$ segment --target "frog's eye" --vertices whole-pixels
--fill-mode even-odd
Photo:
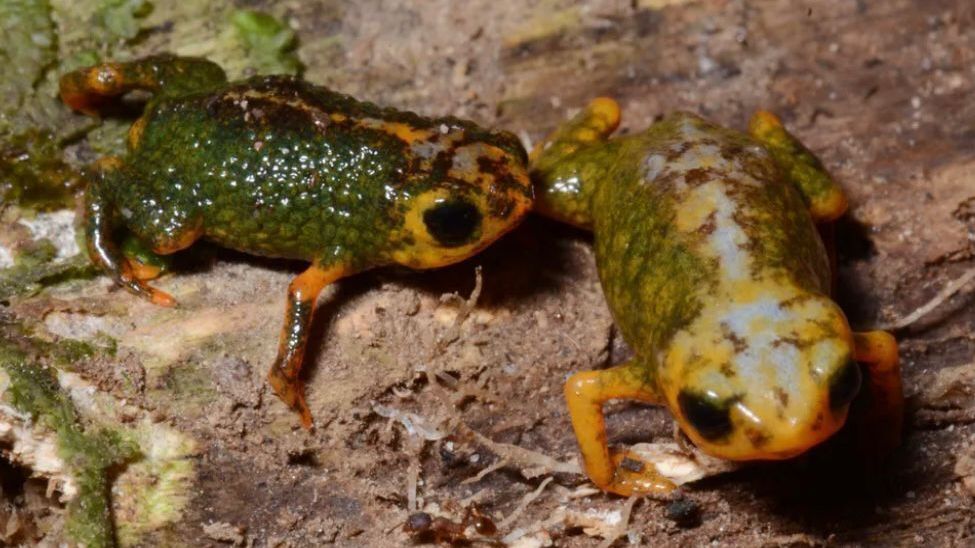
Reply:
[[[861,384],[861,374],[859,366],[855,361],[850,360],[843,365],[839,370],[834,373],[829,382],[829,399],[831,410],[836,411],[848,405],[854,398],[858,392]]]
[[[482,214],[474,204],[462,198],[451,198],[438,202],[423,212],[423,221],[430,235],[441,245],[445,247],[458,247],[470,243],[479,231],[482,220]]]
[[[717,440],[726,436],[732,432],[732,426],[730,415],[730,402],[718,402],[697,393],[682,390],[678,396],[678,404],[682,414],[689,424],[704,438],[711,441]]]

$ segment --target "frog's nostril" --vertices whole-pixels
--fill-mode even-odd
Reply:
[[[423,221],[430,235],[440,244],[446,247],[458,247],[471,242],[481,225],[482,215],[475,205],[464,199],[450,199],[438,203],[423,212]]]
[[[694,392],[682,391],[678,396],[678,404],[682,414],[687,421],[701,436],[710,441],[714,441],[727,436],[732,430],[732,425],[730,417],[730,402],[722,402]]]
[[[845,363],[842,367],[833,374],[829,381],[829,393],[830,407],[834,412],[848,405],[854,398],[858,392],[861,384],[861,374],[859,366],[855,361],[851,360]]]

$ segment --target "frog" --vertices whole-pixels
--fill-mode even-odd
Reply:
[[[120,287],[159,306],[176,306],[174,297],[148,283],[166,271],[166,258],[202,239],[249,254],[310,262],[310,266],[290,281],[276,358],[268,371],[268,382],[282,402],[298,413],[305,429],[314,426],[300,377],[311,323],[321,291],[339,280],[378,266],[397,265],[419,270],[448,266],[473,256],[519,224],[533,204],[533,188],[528,177],[527,153],[517,136],[454,117],[427,117],[359,100],[293,76],[273,75],[230,81],[220,66],[206,59],[163,54],[125,62],[108,62],[67,72],[58,82],[62,101],[77,112],[94,116],[109,112],[133,92],[147,96],[143,111],[128,130],[126,154],[97,159],[85,173],[84,228],[89,258]],[[119,231],[126,235],[122,246],[117,240]]]
[[[769,111],[756,112],[746,132],[725,128],[687,111],[666,115],[642,131],[613,136],[620,122],[620,105],[609,97],[598,97],[536,146],[530,155],[530,170],[536,193],[535,209],[542,215],[591,231],[598,277],[616,328],[633,352],[633,358],[607,368],[574,373],[564,382],[564,395],[586,474],[599,489],[624,496],[670,493],[676,485],[632,450],[609,448],[603,406],[609,400],[622,399],[664,406],[675,420],[679,442],[688,440],[707,455],[735,462],[784,460],[800,456],[833,436],[849,421],[870,432],[868,443],[880,453],[896,448],[901,434],[903,399],[896,339],[885,331],[854,332],[842,310],[831,298],[835,270],[829,247],[822,236],[849,207],[845,193],[816,156]],[[869,401],[855,419],[851,417],[851,401],[862,397]]]

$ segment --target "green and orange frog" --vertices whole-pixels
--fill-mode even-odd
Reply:
[[[129,129],[127,156],[102,158],[90,170],[85,202],[86,242],[91,260],[129,291],[160,305],[175,305],[174,298],[146,283],[160,273],[157,258],[182,250],[201,237],[249,253],[311,261],[311,266],[290,283],[278,353],[268,378],[279,397],[300,414],[304,427],[313,425],[299,376],[316,299],[326,285],[369,268],[395,263],[422,270],[450,264],[471,256],[516,226],[533,204],[524,148],[515,136],[451,117],[432,119],[362,102],[288,76],[267,76],[229,84],[220,66],[202,59],[158,56],[126,63],[109,63],[68,73],[60,81],[61,99],[74,109],[93,115],[131,90],[152,92],[142,116]],[[128,255],[113,238],[122,227],[135,239]]]
[[[609,399],[632,399],[666,406],[688,438],[709,455],[737,461],[786,459],[799,454],[827,439],[846,423],[851,401],[862,390],[870,402],[858,420],[867,422],[875,449],[891,448],[899,442],[902,398],[896,343],[887,332],[853,333],[839,307],[830,299],[831,261],[815,225],[837,219],[847,207],[845,196],[817,159],[769,113],[759,112],[751,121],[749,135],[723,128],[689,113],[672,114],[641,132],[610,139],[619,122],[618,104],[600,97],[532,152],[532,175],[536,188],[536,208],[543,214],[593,231],[597,266],[604,293],[621,334],[635,352],[634,359],[608,369],[576,373],[565,383],[565,395],[588,476],[602,489],[624,495],[668,491],[675,486],[632,454],[608,449],[602,406]]]

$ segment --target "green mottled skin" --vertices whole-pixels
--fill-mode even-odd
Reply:
[[[541,213],[594,230],[596,261],[605,296],[623,337],[635,351],[635,358],[609,368],[575,373],[565,381],[564,392],[587,474],[598,487],[622,495],[666,492],[675,488],[650,462],[641,467],[623,465],[630,455],[608,449],[603,406],[610,399],[629,399],[666,405],[687,438],[711,456],[740,461],[791,458],[826,440],[845,424],[851,402],[861,388],[860,360],[868,365],[871,392],[876,387],[879,421],[895,427],[880,445],[895,446],[902,398],[894,339],[885,333],[853,334],[842,311],[830,298],[830,261],[813,221],[836,219],[846,207],[846,197],[813,155],[768,112],[755,113],[747,135],[717,126],[689,113],[676,113],[634,135],[609,138],[619,121],[619,108],[611,99],[598,98],[533,151],[533,173]]]
[[[674,226],[675,211],[687,190],[676,185],[685,179],[689,188],[720,178],[738,204],[747,205],[736,220],[748,237],[748,248],[757,261],[753,266],[790,279],[803,289],[817,293],[828,293],[830,273],[827,258],[797,187],[784,179],[762,144],[742,133],[722,128],[691,114],[675,113],[640,133],[585,146],[559,163],[545,176],[578,181],[579,195],[571,208],[588,213],[583,222],[594,229],[597,266],[606,297],[624,339],[632,343],[647,365],[647,376],[655,377],[656,350],[665,347],[671,335],[694,319],[718,276],[714,263],[694,250],[706,234],[688,235],[679,233]],[[766,184],[755,186],[744,184],[726,171],[698,168],[689,173],[674,170],[659,177],[646,164],[654,155],[669,163],[692,151],[694,146],[713,146],[725,160],[739,162],[741,171]],[[679,126],[687,122],[709,135],[707,139],[688,143]],[[559,199],[568,202],[570,197],[563,195]]]
[[[389,262],[387,252],[403,243],[390,237],[402,224],[403,208],[411,197],[435,187],[462,188],[470,185],[447,177],[451,149],[430,160],[418,156],[407,142],[381,129],[356,125],[364,118],[403,123],[415,128],[436,130],[434,138],[446,137],[439,128],[465,134],[451,145],[456,148],[475,141],[489,143],[521,157],[521,146],[511,134],[487,132],[468,122],[452,118],[425,119],[411,113],[382,108],[285,76],[270,76],[182,95],[168,91],[147,106],[142,137],[104,187],[104,199],[114,204],[126,226],[142,240],[163,248],[189,227],[201,224],[205,236],[223,245],[256,254],[345,264],[352,270]],[[507,215],[503,203],[494,214]],[[345,120],[332,121],[332,114],[341,114]]]

